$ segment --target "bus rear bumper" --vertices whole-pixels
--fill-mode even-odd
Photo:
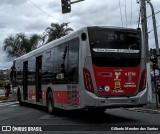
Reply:
[[[84,106],[86,107],[103,107],[114,108],[123,107],[127,108],[132,107],[142,107],[142,106],[147,104],[147,90],[144,90],[140,92],[136,95],[131,97],[98,97],[95,95],[91,93],[88,94],[90,94],[88,99],[90,100],[86,101],[91,103],[86,105],[88,106]]]

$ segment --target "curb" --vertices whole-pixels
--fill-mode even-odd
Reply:
[[[17,98],[12,96],[8,97],[4,96],[0,96],[0,103],[8,102],[17,101]]]

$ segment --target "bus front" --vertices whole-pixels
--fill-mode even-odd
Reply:
[[[85,63],[84,73],[84,77],[85,89],[94,94],[95,94],[99,106],[114,107],[126,107],[139,106],[143,105],[147,103],[146,75],[146,63],[143,46],[141,44],[141,31],[134,29],[113,28],[97,27],[88,27],[88,32],[90,48],[91,56],[91,66],[87,63]]]

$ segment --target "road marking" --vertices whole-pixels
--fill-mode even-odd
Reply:
[[[13,105],[10,105],[13,107],[20,106],[17,104]]]
[[[18,104],[18,101],[13,101],[15,102],[8,102],[2,103],[1,102],[0,107],[7,106],[15,104]]]
[[[54,115],[45,115],[41,117],[38,119],[43,119],[41,120],[46,119],[69,119],[66,117],[61,117]]]

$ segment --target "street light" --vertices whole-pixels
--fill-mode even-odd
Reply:
[[[153,26],[154,34],[155,38],[156,50],[157,55],[159,55],[159,49],[158,40],[157,29],[155,16],[154,9],[152,3],[151,4],[150,0],[146,0],[149,4],[151,8],[152,14]],[[160,64],[159,63],[159,65],[160,65]]]

